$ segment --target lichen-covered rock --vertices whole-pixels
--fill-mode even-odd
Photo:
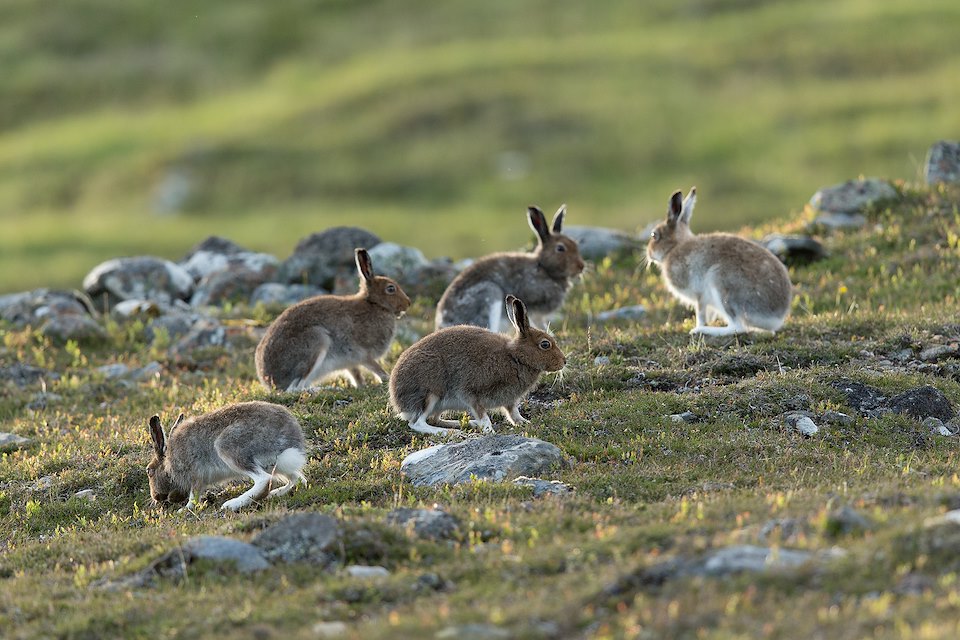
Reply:
[[[533,497],[538,498],[550,495],[559,496],[568,496],[573,494],[574,490],[572,487],[558,480],[554,480],[550,481],[539,478],[533,478],[525,476],[520,476],[513,480],[513,485],[520,486],[531,487],[533,490]]]
[[[942,183],[960,183],[960,142],[954,141],[938,141],[932,145],[928,151],[925,168],[925,178],[928,185],[935,185]]]
[[[16,363],[10,366],[0,367],[0,383],[11,382],[15,385],[22,388],[43,381],[52,381],[60,379],[59,373],[31,365],[20,363]]]
[[[311,235],[301,240],[290,257],[281,264],[277,276],[278,282],[315,285],[330,290],[334,290],[334,281],[338,274],[355,271],[354,252],[356,248],[365,248],[370,250],[381,242],[380,238],[366,230],[355,227],[335,227]]]
[[[263,553],[264,557],[273,562],[281,561],[287,563],[305,562],[325,567],[336,561],[342,531],[337,520],[327,515],[313,512],[305,512],[288,516],[259,533],[251,542]]]
[[[644,245],[639,238],[620,230],[600,227],[582,226],[573,225],[564,227],[563,233],[575,240],[578,244],[579,251],[582,257],[589,260],[599,260],[618,253],[635,252],[641,250]]]
[[[151,256],[141,256],[108,260],[95,267],[84,277],[83,288],[95,302],[98,309],[112,307],[120,301],[134,299],[153,301],[171,305],[175,300],[188,300],[193,291],[194,285],[193,277],[184,269],[171,261]]]
[[[39,330],[41,334],[60,342],[71,340],[81,341],[106,338],[106,332],[95,318],[92,301],[83,293],[76,291],[65,291],[51,290],[43,288],[30,291],[0,296],[0,318],[20,327],[30,325]]]
[[[421,251],[414,247],[405,246],[390,242],[381,242],[368,251],[375,271],[379,275],[387,276],[403,283],[406,278],[412,276],[430,263]]]
[[[274,282],[268,282],[260,285],[252,292],[249,305],[254,306],[260,303],[267,305],[276,305],[289,306],[306,299],[319,295],[328,294],[326,290],[312,285],[294,284],[286,284]]]
[[[422,538],[432,540],[457,540],[463,537],[460,522],[455,516],[438,509],[425,509],[397,508],[388,513],[386,517],[386,522],[403,528]]]
[[[204,276],[197,285],[190,302],[191,306],[196,307],[218,306],[228,301],[236,302],[241,301],[247,301],[255,290],[273,275],[272,271],[259,271],[240,266],[229,266],[223,270],[210,273]]]
[[[841,214],[855,214],[860,213],[871,206],[886,200],[894,199],[898,197],[897,191],[888,181],[875,178],[861,178],[818,190],[811,199],[810,204],[816,210],[824,213]]]
[[[0,451],[6,451],[21,448],[32,441],[29,439],[12,433],[0,432]]]
[[[766,248],[787,265],[804,265],[827,257],[828,253],[821,243],[809,235],[788,234],[769,234],[760,241],[760,245]]]
[[[928,417],[934,417],[946,422],[956,416],[955,411],[949,399],[938,389],[929,385],[909,390],[889,399],[889,408],[896,413],[908,415],[918,420],[922,420]]]
[[[456,484],[469,482],[473,479],[496,481],[508,480],[518,476],[537,476],[548,472],[562,462],[563,457],[559,447],[541,440],[514,435],[490,435],[455,443],[438,445],[409,455],[401,464],[401,471],[415,486],[430,486],[440,484]]]
[[[250,251],[224,238],[212,236],[197,245],[180,261],[180,265],[197,281],[196,289],[191,300],[192,306],[205,306],[219,304],[227,300],[246,300],[258,285],[268,281],[276,275],[280,262],[276,257],[269,254]]]

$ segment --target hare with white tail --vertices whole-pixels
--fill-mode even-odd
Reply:
[[[533,323],[540,328],[545,327],[547,316],[560,308],[573,279],[583,271],[585,264],[579,252],[577,242],[561,232],[566,210],[565,204],[556,213],[550,227],[541,209],[533,206],[528,207],[528,222],[538,237],[538,247],[531,253],[508,252],[491,254],[478,260],[462,272],[451,282],[438,303],[435,319],[436,329],[464,324],[484,327],[498,332],[505,311],[503,301],[506,294],[510,293],[524,300]]]
[[[321,295],[300,302],[288,308],[272,323],[256,348],[255,363],[258,377],[266,388],[290,391],[306,390],[314,383],[335,374],[344,373],[354,387],[361,382],[361,366],[369,370],[379,384],[388,375],[377,361],[385,355],[393,339],[397,320],[410,306],[410,300],[395,281],[387,277],[375,275],[368,251],[358,248],[355,252],[356,266],[361,277],[359,292],[353,295]]]
[[[717,336],[731,335],[756,330],[776,332],[783,324],[789,313],[793,293],[788,271],[778,258],[767,249],[745,239],[727,233],[693,234],[689,225],[696,199],[695,186],[682,201],[680,190],[672,194],[666,220],[653,229],[647,248],[647,259],[660,267],[665,284],[672,294],[685,304],[695,309],[696,325],[690,333]],[[707,326],[716,318],[722,319],[727,326]]]
[[[485,433],[492,433],[493,429],[487,409],[501,409],[511,425],[527,421],[518,410],[519,402],[535,385],[541,373],[561,370],[567,361],[551,335],[530,326],[524,302],[509,294],[504,301],[508,316],[516,331],[513,338],[479,327],[462,325],[442,329],[425,337],[406,350],[397,361],[390,378],[390,402],[399,417],[407,421],[414,431],[429,434],[449,434],[460,422],[440,419],[442,411],[465,410],[472,414],[471,426],[480,426]],[[439,426],[429,424],[428,419],[433,419]]]
[[[306,449],[304,437],[298,421],[286,408],[272,403],[256,401],[233,404],[188,420],[181,414],[168,434],[164,432],[158,416],[153,416],[148,423],[154,447],[154,457],[147,467],[147,472],[151,497],[156,504],[178,504],[187,499],[185,510],[192,509],[205,488],[227,480],[248,477],[254,482],[254,486],[238,497],[224,502],[222,509],[235,511],[267,496],[285,495],[306,478],[301,471],[306,462]],[[281,486],[271,488],[276,480],[284,482]]]

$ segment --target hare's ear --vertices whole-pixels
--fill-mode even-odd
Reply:
[[[528,332],[530,327],[525,306],[521,299],[508,295],[505,300],[508,311],[508,316],[514,326],[520,335],[524,335]]]
[[[527,210],[529,224],[531,228],[538,236],[541,242],[545,242],[550,235],[550,231],[544,213],[537,206],[529,206]]]
[[[696,201],[696,186],[692,187],[683,201],[681,214],[679,220],[684,224],[689,225],[690,221]]]
[[[185,416],[182,412],[178,417],[173,425],[170,430],[171,435],[175,429],[184,421],[185,417]]]
[[[678,190],[672,194],[669,204],[667,218],[667,222],[671,227],[675,226],[681,215],[682,211],[682,192]]]
[[[355,251],[355,259],[358,271],[361,276],[365,281],[370,282],[374,279],[374,274],[371,260],[367,251],[362,248],[357,248]]]
[[[150,418],[149,423],[151,438],[153,442],[156,455],[160,458],[164,457],[166,445],[165,436],[160,421],[159,416],[155,415]]]
[[[562,204],[555,214],[552,224],[552,231],[555,235],[561,233],[564,219],[566,211],[566,205]]]

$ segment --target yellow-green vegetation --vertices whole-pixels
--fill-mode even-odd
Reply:
[[[414,488],[398,472],[402,457],[431,443],[390,415],[384,387],[333,387],[307,394],[266,393],[255,380],[251,344],[173,358],[143,340],[141,324],[112,324],[107,344],[51,344],[29,329],[1,327],[0,368],[18,361],[56,370],[62,377],[45,385],[59,399],[36,395],[41,385],[0,387],[2,427],[33,441],[0,457],[0,627],[9,638],[178,637],[311,638],[319,621],[344,621],[350,638],[424,638],[453,625],[475,622],[497,625],[516,638],[736,637],[955,638],[960,630],[960,524],[929,528],[924,522],[960,505],[960,453],[956,438],[938,436],[903,414],[863,417],[833,383],[849,378],[891,394],[930,384],[960,405],[960,362],[955,355],[937,362],[921,362],[920,351],[960,340],[956,313],[960,267],[960,192],[901,187],[902,200],[888,209],[870,211],[866,228],[826,237],[830,259],[790,269],[798,292],[791,318],[780,334],[716,342],[690,338],[691,314],[677,305],[639,258],[627,256],[597,264],[573,290],[555,334],[570,356],[565,377],[547,376],[522,410],[532,421],[521,429],[498,424],[499,431],[523,433],[557,444],[571,460],[555,477],[577,488],[572,498],[532,499],[529,489],[485,482],[453,487]],[[197,514],[155,510],[150,504],[144,467],[151,453],[146,424],[150,414],[199,413],[234,400],[265,399],[287,405],[301,421],[313,448],[306,470],[310,485],[245,513],[222,515],[215,506],[242,490],[239,483],[226,486]],[[247,539],[266,524],[297,510],[318,510],[338,517],[350,531],[371,531],[366,545],[344,547],[345,561],[387,566],[391,577],[372,583],[299,565],[277,565],[252,577],[196,564],[184,580],[111,590],[97,586],[135,571],[188,537],[203,533]],[[833,561],[762,574],[658,579],[658,566],[737,543],[826,552],[837,546],[847,554]],[[462,519],[465,536],[457,543],[418,542],[383,524],[384,514],[394,507],[436,505]],[[839,410],[855,418],[850,424],[825,424],[809,439],[783,425],[780,416],[789,409]],[[148,380],[107,379],[94,369],[105,363],[143,364],[158,358],[165,370]],[[649,315],[637,323],[598,325],[590,320],[598,311],[636,302],[646,305]],[[419,298],[403,323],[419,332],[430,327],[434,300]],[[830,514],[849,506],[872,523],[866,530],[845,531]],[[794,535],[761,537],[762,528],[777,519],[792,519]],[[423,573],[435,574],[446,587],[438,591],[416,587]],[[697,417],[690,424],[672,422],[667,416],[688,410]],[[802,219],[762,229],[788,231],[809,222]],[[230,313],[239,320],[255,311],[236,306]],[[406,343],[397,345],[387,360],[390,366]],[[94,501],[73,494],[93,488]]]
[[[205,235],[221,234],[253,249],[287,257],[298,238],[336,224],[359,224],[392,241],[419,246],[429,257],[478,255],[526,243],[522,214],[531,202],[552,210],[563,201],[570,205],[569,222],[634,229],[658,217],[671,190],[697,184],[709,204],[698,213],[698,229],[733,228],[800,210],[816,188],[863,174],[914,179],[933,140],[956,135],[956,105],[960,103],[960,50],[955,46],[960,7],[954,0],[829,0],[761,2],[753,0],[461,1],[344,1],[177,0],[160,3],[78,0],[48,8],[32,0],[6,0],[0,11],[0,293],[42,286],[76,287],[90,267],[110,257],[148,253],[177,259]],[[174,215],[154,212],[161,191],[175,191],[179,178],[188,181]]]

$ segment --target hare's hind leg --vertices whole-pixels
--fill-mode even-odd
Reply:
[[[490,434],[495,432],[489,415],[484,407],[476,401],[472,401],[467,404],[470,408],[470,412],[475,418],[469,421],[470,426],[481,427],[482,434]]]
[[[530,421],[522,416],[519,411],[519,403],[509,407],[507,406],[501,407],[501,410],[511,425],[515,425],[529,423]]]
[[[331,345],[331,337],[324,331],[318,330],[313,337],[315,339],[316,349],[313,356],[313,363],[308,373],[298,380],[294,380],[288,388],[287,391],[301,391],[309,389],[315,382],[321,380],[333,371],[330,364],[327,360],[327,356]]]
[[[273,476],[268,472],[261,468],[251,470],[246,470],[241,473],[254,481],[254,485],[247,491],[236,498],[224,502],[221,508],[224,510],[236,511],[251,504],[255,501],[262,500],[269,492],[269,486]]]
[[[287,482],[284,485],[270,491],[268,496],[280,496],[285,495],[294,489],[298,484],[305,483],[306,479],[301,470],[307,461],[303,451],[295,447],[291,447],[283,451],[278,457],[273,470],[273,476],[282,478]]]
[[[409,427],[417,432],[432,435],[448,435],[456,433],[456,429],[447,428],[430,425],[427,421],[428,416],[433,415],[436,406],[440,399],[436,394],[428,392],[424,401],[424,405],[419,413],[410,412],[404,415],[408,420]]]

